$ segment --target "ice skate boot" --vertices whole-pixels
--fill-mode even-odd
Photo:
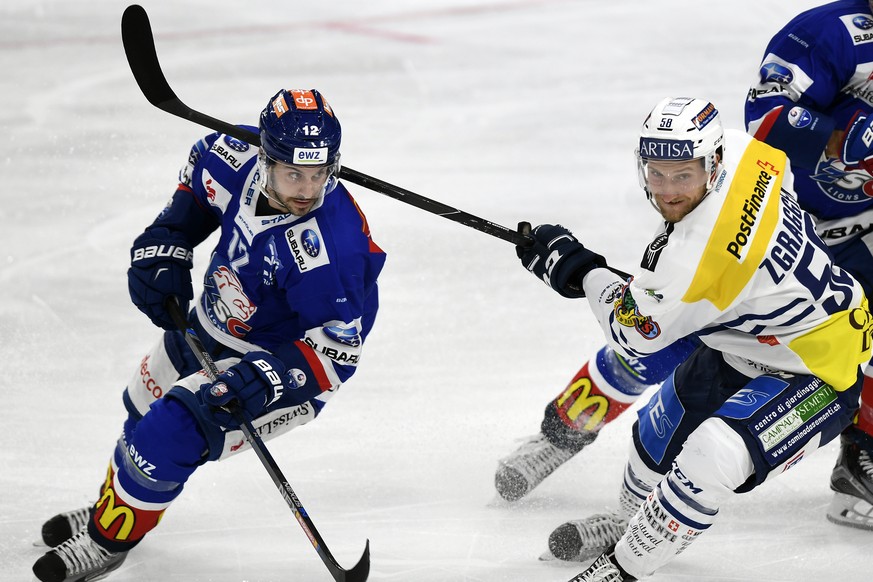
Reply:
[[[93,506],[89,506],[68,512],[64,512],[54,516],[43,524],[41,532],[42,541],[49,547],[55,547],[69,539],[86,525],[91,513]]]
[[[573,578],[568,582],[633,582],[638,580],[625,572],[614,560],[611,549],[610,552],[600,554],[595,561],[582,572]]]
[[[110,552],[99,545],[90,537],[87,528],[83,528],[69,539],[46,553],[35,562],[32,569],[37,579],[42,582],[91,582],[105,577],[120,566],[126,558],[128,552]]]
[[[584,562],[595,558],[614,547],[627,528],[627,522],[620,519],[616,513],[597,514],[581,520],[572,521],[562,524],[551,533],[549,539],[549,550],[554,557],[560,560]]]
[[[857,428],[851,427],[841,434],[840,454],[832,473],[830,485],[835,494],[827,513],[827,518],[834,523],[862,529],[873,530],[873,438]]]
[[[541,433],[529,438],[514,452],[498,461],[498,467],[495,477],[495,487],[502,498],[508,501],[515,501],[526,495],[559,467],[574,456],[573,452],[556,447]]]
[[[539,433],[526,439],[524,443],[512,453],[498,461],[498,467],[495,477],[495,486],[500,496],[507,501],[516,501],[529,493],[547,477],[581,450],[583,446],[577,446],[569,449],[565,448],[560,448],[551,443],[544,434]],[[592,433],[586,444],[594,440],[596,433]]]

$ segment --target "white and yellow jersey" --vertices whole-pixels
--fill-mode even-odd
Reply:
[[[645,252],[639,273],[626,283],[607,269],[597,269],[586,275],[584,286],[589,302],[612,347],[631,357],[653,353],[684,337],[695,333],[706,345],[724,353],[726,361],[751,377],[764,373],[814,374],[842,391],[856,382],[858,366],[869,361],[871,352],[871,317],[862,288],[852,276],[833,264],[826,247],[815,233],[813,219],[798,206],[786,154],[740,132],[730,130],[726,132],[726,158],[714,188],[699,206],[677,223],[665,224]]]

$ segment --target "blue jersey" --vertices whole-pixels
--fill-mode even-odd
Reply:
[[[259,213],[257,148],[229,136],[215,133],[196,143],[181,174],[177,193],[152,226],[164,226],[183,233],[194,246],[219,229],[220,235],[205,272],[202,294],[195,305],[198,322],[215,341],[240,353],[263,349],[280,357],[296,378],[297,389],[287,391],[275,408],[312,399],[318,411],[331,393],[352,375],[358,363],[363,343],[373,326],[378,306],[377,280],[386,256],[371,238],[366,218],[344,185],[334,181],[320,206],[301,218],[290,214]]]
[[[774,36],[766,48],[760,69],[758,82],[751,87],[746,101],[745,114],[747,129],[757,138],[785,151],[791,159],[795,182],[794,186],[802,207],[817,218],[819,235],[829,244],[841,242],[873,227],[873,176],[858,167],[847,167],[837,156],[824,154],[828,141],[838,147],[843,132],[856,114],[869,115],[873,109],[873,18],[867,0],[841,0],[811,9],[798,15]]]

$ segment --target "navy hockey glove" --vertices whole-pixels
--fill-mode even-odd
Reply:
[[[285,365],[279,358],[267,352],[261,351],[253,351],[245,355],[242,360],[219,375],[214,383],[201,385],[197,397],[203,415],[209,420],[219,426],[233,430],[240,427],[228,410],[232,407],[239,407],[249,420],[261,415],[267,408],[281,397],[286,387],[284,379]]]
[[[859,166],[873,176],[873,116],[864,116],[857,113],[849,124],[841,145],[840,158],[848,166]]]
[[[132,302],[157,326],[167,330],[173,330],[177,328],[163,305],[169,296],[177,297],[183,313],[187,313],[189,302],[193,297],[191,270],[193,263],[193,250],[182,234],[162,227],[148,229],[136,239],[131,250],[131,266],[128,271],[128,286]]]
[[[530,223],[519,223],[519,233],[534,237],[534,245],[527,247],[517,246],[517,254],[525,268],[561,295],[570,298],[584,297],[585,293],[582,287],[582,279],[592,269],[606,266],[606,260],[601,256],[587,249],[565,228],[559,225],[540,225],[530,231]]]

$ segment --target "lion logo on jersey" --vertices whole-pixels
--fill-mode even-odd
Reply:
[[[248,297],[243,290],[241,282],[234,272],[225,265],[220,265],[212,273],[210,278],[214,284],[218,296],[213,299],[213,311],[216,317],[227,326],[228,332],[237,337],[244,337],[252,328],[245,323],[257,312],[257,307]]]
[[[873,198],[873,180],[867,172],[856,167],[848,167],[838,158],[828,158],[823,153],[814,171],[808,176],[816,183],[821,191],[829,198],[837,202],[846,203],[866,202]]]

